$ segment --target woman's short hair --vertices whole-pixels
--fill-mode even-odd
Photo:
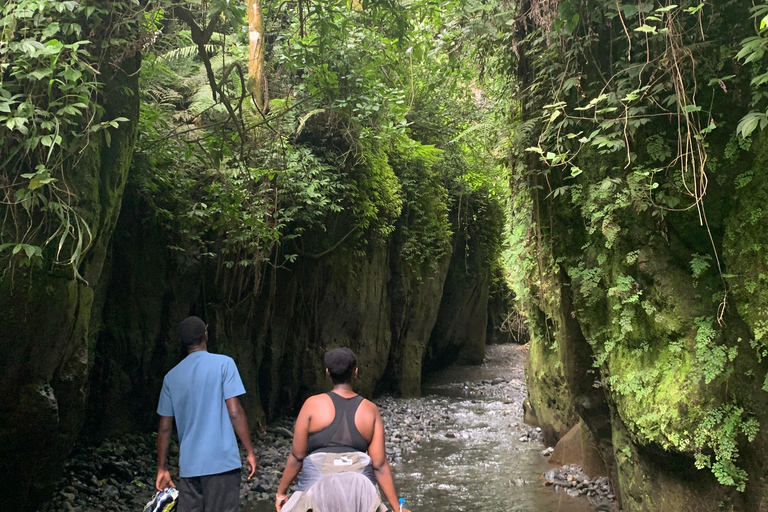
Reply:
[[[355,369],[357,368],[357,362],[356,357],[353,351],[346,347],[339,347],[326,352],[324,358],[325,365],[334,384],[346,383],[350,382]]]

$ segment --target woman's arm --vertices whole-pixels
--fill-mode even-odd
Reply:
[[[276,508],[278,512],[280,511],[287,500],[287,495],[288,489],[293,481],[301,470],[306,453],[308,440],[309,425],[311,417],[311,396],[304,404],[298,415],[295,426],[292,447],[282,476],[277,491]]]
[[[385,449],[385,438],[383,422],[377,407],[373,405],[375,410],[374,429],[373,437],[368,448],[368,454],[371,458],[375,476],[378,483],[393,511],[398,512],[400,508]],[[408,512],[404,507],[401,512]]]

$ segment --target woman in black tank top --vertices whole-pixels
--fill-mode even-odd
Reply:
[[[326,373],[334,383],[332,392],[310,397],[305,402],[296,421],[292,448],[278,488],[275,509],[280,512],[287,499],[288,488],[301,471],[305,457],[316,453],[339,453],[358,452],[367,453],[371,460],[372,474],[393,510],[397,512],[410,512],[400,507],[385,450],[383,423],[377,407],[352,391],[351,381],[358,373],[356,358],[353,352],[347,348],[338,348],[325,353]],[[309,429],[318,424],[317,417],[329,418],[328,398],[334,408],[333,421],[311,433]],[[354,420],[360,415],[362,434]]]
[[[317,452],[341,453],[353,451],[367,452],[368,443],[359,432],[355,424],[355,415],[363,399],[359,394],[347,399],[332,391],[326,394],[331,398],[335,411],[335,417],[331,424],[317,432],[309,433],[307,445],[307,455]]]

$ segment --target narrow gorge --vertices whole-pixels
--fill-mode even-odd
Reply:
[[[485,356],[488,343],[516,343],[527,347],[525,417],[540,427],[542,444],[550,447],[577,430],[594,448],[611,482],[611,507],[625,512],[768,511],[768,348],[768,294],[767,66],[768,3],[742,0],[462,0],[344,0],[156,2],[68,0],[10,0],[0,5],[0,312],[0,504],[16,511],[44,510],[79,455],[132,435],[143,448],[156,426],[155,407],[163,375],[183,357],[175,326],[190,314],[208,323],[211,350],[235,358],[247,390],[242,401],[256,440],[277,439],[306,397],[326,387],[321,354],[336,345],[353,348],[360,362],[359,393],[386,401],[394,410],[417,399],[458,410],[467,429],[487,434],[488,425],[474,417],[492,411],[494,430],[504,425],[507,403],[421,398],[424,384],[452,364],[503,367]],[[492,441],[509,444],[499,471],[517,449],[528,457],[539,452],[493,431]],[[446,417],[433,424],[448,451]],[[427,467],[432,456],[413,455]]]

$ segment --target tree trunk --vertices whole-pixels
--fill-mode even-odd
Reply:
[[[249,82],[248,87],[257,106],[261,111],[265,111],[268,106],[268,96],[266,79],[263,74],[264,48],[263,18],[262,13],[261,0],[248,0],[249,39],[250,43],[249,62]]]

